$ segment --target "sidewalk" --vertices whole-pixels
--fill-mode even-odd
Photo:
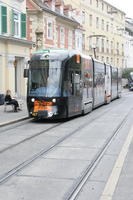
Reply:
[[[8,108],[7,106],[7,110],[8,111],[4,112],[4,105],[0,105],[0,127],[5,125],[8,124],[12,123],[16,121],[19,121],[28,117],[28,113],[26,103],[26,101],[24,101],[23,105],[22,110],[17,112],[13,112],[11,107],[9,106]]]

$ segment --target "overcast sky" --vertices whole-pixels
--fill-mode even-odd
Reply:
[[[125,12],[126,13],[126,17],[128,17],[133,18],[133,11],[132,0],[104,0],[106,1],[112,5]]]

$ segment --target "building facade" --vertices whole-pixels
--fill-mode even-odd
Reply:
[[[5,93],[7,89],[10,89],[13,95],[18,95],[16,96],[22,97],[26,95],[26,81],[23,77],[23,71],[30,54],[30,49],[33,43],[27,40],[26,39],[26,0],[13,0],[15,1],[9,0],[0,0],[0,93]]]
[[[126,18],[125,29],[125,43],[124,48],[125,46],[124,50],[125,54],[125,59],[124,68],[133,68],[133,19]]]
[[[82,43],[83,45],[82,38],[83,32],[82,28],[79,23],[72,15],[73,10],[71,5],[65,5],[63,1],[64,0],[27,0],[27,6],[28,26],[27,25],[28,29],[27,39],[30,40],[34,41],[34,46],[33,44],[32,52],[39,49],[50,48],[56,48],[75,49],[82,51]]]
[[[78,1],[72,0],[64,0],[65,4],[70,4],[79,10],[80,7],[80,11],[82,14],[82,24],[85,31],[83,34],[83,38],[85,39],[84,45],[85,44],[84,52],[85,54],[94,56],[94,51],[96,54],[96,58],[102,61],[121,67],[124,65],[124,40],[125,18],[125,13],[110,4],[103,0],[76,0]]]

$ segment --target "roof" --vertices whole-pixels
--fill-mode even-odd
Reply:
[[[56,16],[58,16],[64,19],[65,20],[66,20],[73,23],[77,25],[77,26],[81,24],[75,20],[76,19],[71,18],[64,14],[62,14],[58,12],[55,10],[56,11],[51,10],[51,8],[47,6],[39,0],[31,0],[38,5],[41,9],[50,13]]]
[[[125,14],[127,14],[125,12],[117,8],[111,4],[104,0],[101,0],[105,3],[108,4],[108,5],[116,10],[117,10],[122,13]]]

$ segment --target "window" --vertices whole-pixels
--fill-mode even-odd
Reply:
[[[104,9],[104,3],[102,3],[102,12]]]
[[[102,55],[101,59],[104,63],[104,57]]]
[[[97,36],[96,41],[96,45],[98,53],[99,51],[99,46],[100,46],[99,42],[99,38]]]
[[[85,34],[82,34],[82,49],[85,50]]]
[[[117,49],[119,49],[119,43],[117,41]]]
[[[90,36],[89,41],[89,49],[92,49],[92,38]]]
[[[109,22],[107,22],[106,27],[106,31],[109,31]]]
[[[101,44],[102,48],[102,52],[104,52],[104,40],[103,38],[101,42],[103,42]]]
[[[122,44],[122,56],[124,56],[124,44]]]
[[[101,27],[103,31],[104,29],[104,20],[102,18],[102,22]]]
[[[89,15],[89,25],[92,26],[92,15]]]
[[[96,17],[96,28],[99,28],[99,17]]]
[[[111,33],[113,33],[113,24],[111,22]]]
[[[124,51],[124,44],[122,44],[122,51]]]
[[[109,53],[109,40],[106,40],[106,52]]]
[[[98,0],[96,0],[96,6],[98,9],[99,4]]]
[[[119,66],[119,58],[117,58],[117,66]]]
[[[14,25],[14,36],[19,37],[20,35],[20,17],[19,13],[15,12],[14,13],[13,17]]]
[[[65,41],[65,32],[63,27],[61,27],[60,30],[60,42],[62,47],[64,47]]]
[[[107,4],[107,8],[106,6],[107,10],[107,14],[109,9],[108,5]]]
[[[76,49],[77,49],[81,51],[82,49],[82,34],[80,32],[76,31],[75,34],[75,45]]]
[[[53,38],[53,22],[50,20],[48,20],[47,23],[47,39],[48,39],[52,40]]]
[[[117,47],[116,52],[117,50],[117,55],[119,55],[119,43],[117,41]]]
[[[113,41],[111,41],[111,47],[110,45],[111,50],[111,54],[113,54]]]
[[[69,47],[71,50],[72,46],[72,32],[73,31],[69,30],[69,34],[68,41]]]
[[[82,23],[85,24],[85,11],[82,11]]]
[[[13,36],[18,37],[25,38],[26,36],[26,14],[22,13],[19,13],[13,10],[12,13],[12,17],[13,15],[12,20],[13,18],[12,25],[12,32]]]
[[[0,15],[1,25],[1,29],[0,27],[1,31],[2,34],[7,33],[7,8],[3,6],[1,6],[0,9],[1,13],[0,11],[1,17]]]
[[[81,95],[80,91],[81,93],[80,87],[81,73],[80,71],[75,71],[74,76],[75,89],[74,87],[75,91],[75,95],[77,96],[80,96]]]

